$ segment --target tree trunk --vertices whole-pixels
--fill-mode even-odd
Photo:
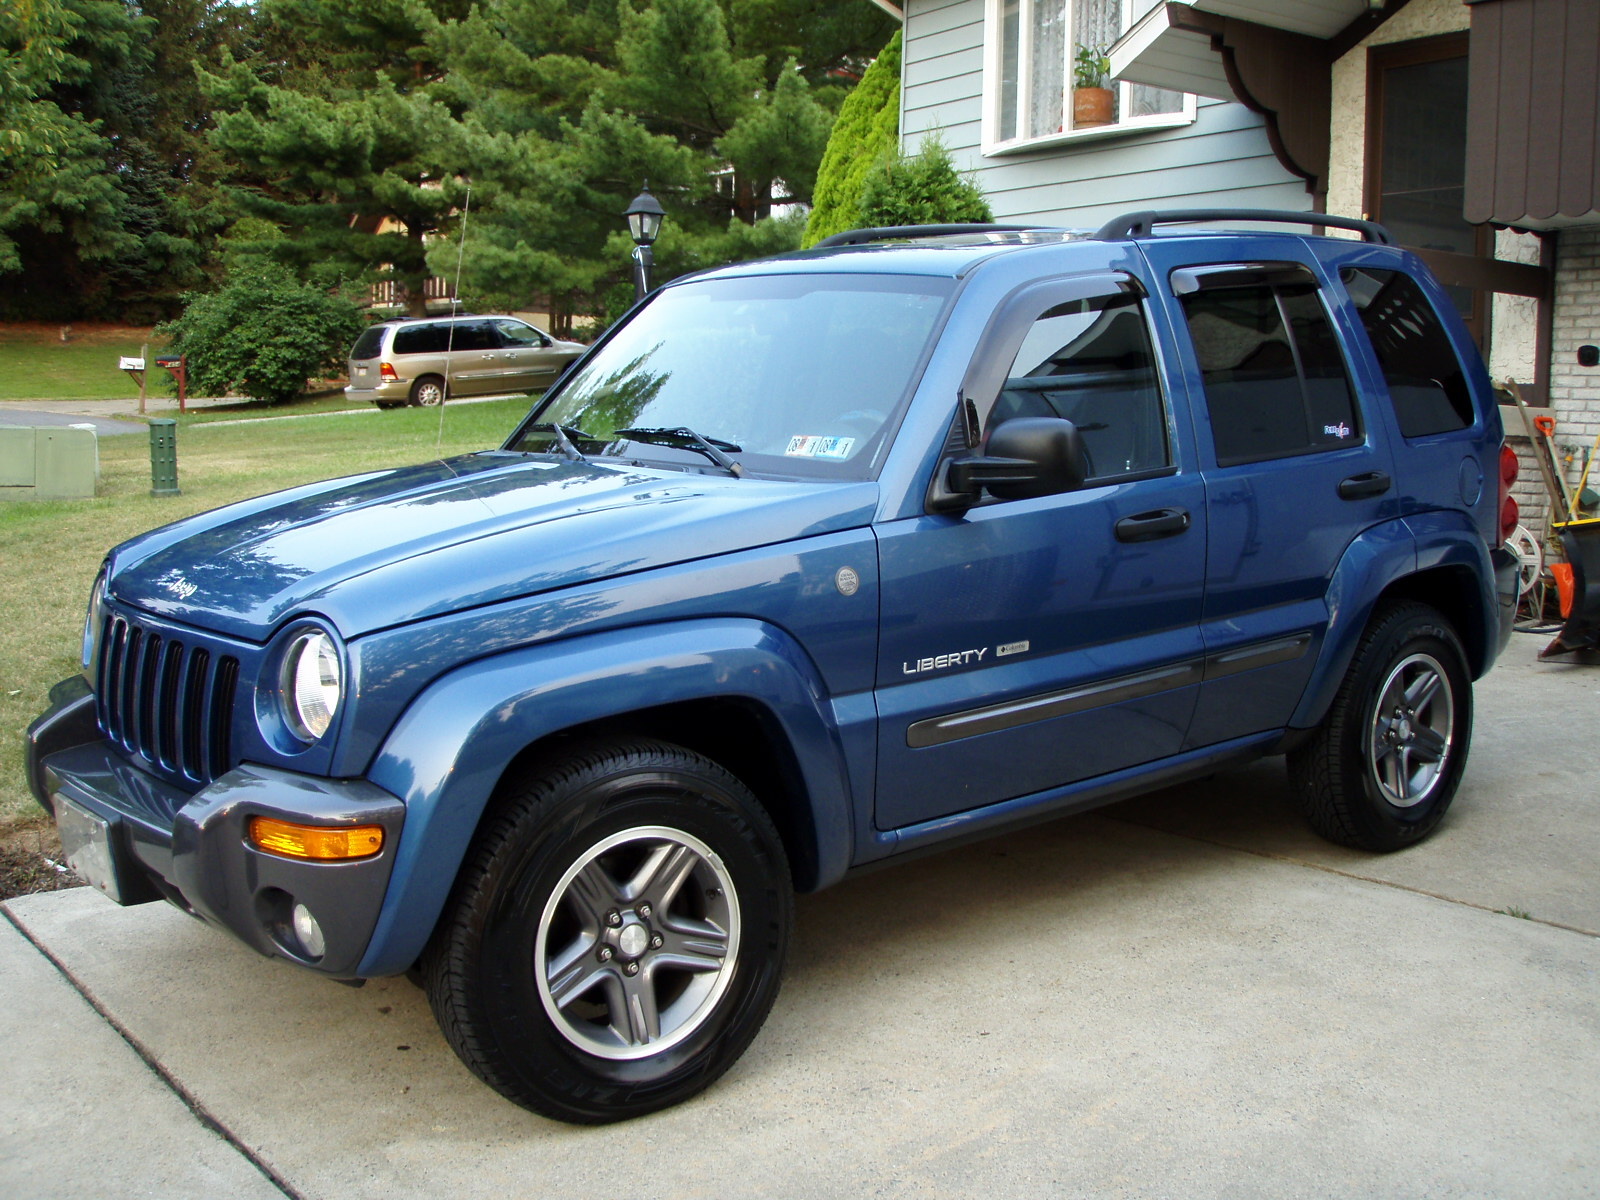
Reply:
[[[422,233],[423,221],[409,220],[405,223],[408,238],[412,244],[413,253],[408,256],[410,263],[421,264],[420,269],[404,272],[400,281],[405,293],[407,316],[417,318],[428,316],[426,290],[430,274],[427,268]]]

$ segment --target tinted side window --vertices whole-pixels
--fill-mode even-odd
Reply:
[[[397,331],[394,338],[394,351],[395,355],[414,354],[432,354],[443,353],[446,348],[448,334],[446,326],[440,324],[406,327]]]
[[[1035,320],[1019,350],[986,423],[987,430],[1016,417],[1061,417],[1072,421],[1079,430],[1090,460],[1091,479],[1165,468],[1170,462],[1166,424],[1148,330],[1138,298],[1127,294],[1067,302],[1047,310]]]
[[[477,322],[458,322],[455,326],[452,348],[456,351],[476,351],[497,349],[500,343],[492,325],[484,320]]]
[[[1340,275],[1359,313],[1383,373],[1401,431],[1408,438],[1468,428],[1476,422],[1473,406],[1462,367],[1434,310],[1417,283],[1403,272],[1364,268],[1343,270]]]
[[[1182,297],[1191,337],[1200,364],[1218,462],[1222,466],[1309,453],[1355,443],[1361,436],[1347,370],[1326,313],[1313,288],[1255,285],[1205,288]]]

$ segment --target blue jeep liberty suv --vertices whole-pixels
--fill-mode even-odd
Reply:
[[[697,1093],[740,1057],[774,1003],[790,935],[794,897],[890,856],[1107,803],[1265,754],[1286,754],[1294,791],[1318,833],[1373,852],[1407,847],[1436,829],[1463,775],[1472,725],[1472,685],[1506,644],[1515,564],[1502,549],[1515,474],[1486,372],[1446,293],[1380,226],[1305,213],[1134,213],[1095,232],[972,227],[856,231],[809,251],[680,278],[639,304],[543,395],[500,450],[300,487],[180,521],[114,548],[93,588],[79,676],[62,683],[29,733],[29,778],[78,872],[121,904],[167,899],[266,954],[346,982],[412,971],[461,1059],[513,1102],[571,1122],[605,1122],[656,1110]],[[1293,230],[1314,221],[1356,237]]]

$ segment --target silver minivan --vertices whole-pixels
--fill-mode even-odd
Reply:
[[[349,353],[347,397],[372,402],[382,409],[410,405],[437,405],[447,397],[505,393],[526,393],[549,386],[567,365],[588,349],[580,343],[558,340],[520,319],[503,316],[465,316],[384,322],[366,329]]]

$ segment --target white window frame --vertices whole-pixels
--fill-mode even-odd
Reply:
[[[1180,112],[1157,114],[1121,120],[1110,125],[1067,130],[1036,136],[1001,140],[1002,25],[1005,0],[985,0],[982,151],[987,156],[1001,156],[1139,133],[1180,127],[1193,123],[1197,110],[1197,96],[1186,92]],[[1019,120],[1030,110],[1032,99],[1032,49],[1034,0],[1017,0],[1020,7],[1017,50],[1019,67],[1017,105]],[[1064,123],[1070,116],[1070,83],[1073,68],[1072,57],[1076,41],[1069,31],[1064,50],[1067,57],[1062,78],[1069,83],[1063,98]],[[1151,5],[1146,1],[1137,12],[1131,12],[1135,0],[1122,0],[1122,25],[1124,33]],[[1127,110],[1132,84],[1114,79],[1111,86],[1118,92],[1119,111]],[[1068,1],[1069,21],[1072,4]]]

